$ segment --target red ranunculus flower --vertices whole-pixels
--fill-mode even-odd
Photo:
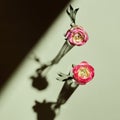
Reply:
[[[76,25],[74,26],[66,32],[65,36],[67,40],[68,40],[71,45],[81,46],[85,44],[88,40],[88,36],[87,32],[83,29],[84,28],[80,26],[80,27]]]
[[[94,68],[85,61],[82,62],[78,65],[74,66],[72,71],[73,73],[73,77],[76,82],[82,85],[83,85],[92,80],[94,76]]]

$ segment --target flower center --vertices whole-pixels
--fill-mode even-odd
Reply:
[[[78,33],[74,35],[73,38],[74,42],[78,42],[77,43],[82,41],[83,39],[83,37]]]
[[[78,71],[78,75],[83,78],[88,78],[90,75],[90,70],[89,72],[88,68],[84,67],[81,67]]]

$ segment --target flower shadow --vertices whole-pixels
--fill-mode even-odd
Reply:
[[[36,88],[38,90],[42,90],[46,89],[49,84],[47,80],[47,73],[49,72],[53,65],[54,65],[57,63],[53,60],[56,60],[58,58],[56,57],[51,61],[44,64],[43,65],[38,57],[36,57],[36,56],[33,52],[33,57],[35,58],[33,58],[35,61],[36,62],[41,66],[39,67],[35,70],[35,75],[30,76],[30,78],[32,81],[32,87]]]
[[[36,111],[37,116],[37,120],[54,120],[54,118],[55,118],[57,114],[53,108],[52,110],[52,105],[56,104],[53,102],[48,102],[45,100],[42,102],[35,101],[35,105],[32,107],[34,111],[35,113]]]
[[[37,73],[37,76],[31,76],[30,78],[32,81],[32,87],[36,88],[38,90],[42,90],[46,89],[49,83],[48,82],[46,78],[46,77],[41,76],[41,74],[39,73]]]
[[[30,76],[30,78],[32,81],[32,87],[37,89],[38,90],[43,90],[47,88],[49,84],[47,80],[47,74],[50,69],[49,70],[50,67],[48,65],[42,64],[39,58],[37,57],[36,56],[33,52],[33,57],[31,58],[35,60],[34,61],[38,63],[40,66],[41,67],[38,67],[35,71],[35,75]]]

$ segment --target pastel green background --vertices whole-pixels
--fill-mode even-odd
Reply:
[[[57,53],[63,44],[64,42],[64,34],[69,27],[69,25],[71,22],[65,11],[68,6],[62,11],[60,15],[55,21],[42,38],[42,42],[38,42],[34,48],[29,53],[15,72],[11,77],[9,81],[4,90],[0,96],[0,120],[36,120],[36,114],[33,112],[32,107],[34,105],[34,101],[37,100],[41,102],[45,99],[49,101],[56,101],[59,92],[63,84],[63,83],[57,81],[56,78],[59,71],[66,73],[71,69],[71,64],[77,64],[84,60],[88,61],[95,69],[95,76],[93,80],[88,84],[84,86],[79,86],[75,92],[64,106],[62,106],[60,114],[56,118],[55,120],[116,120],[120,120],[120,73],[120,13],[120,0],[74,0],[70,3],[75,7],[79,7],[80,9],[77,15],[77,24],[83,26],[89,34],[89,40],[84,46],[80,47],[75,47],[61,60],[59,64],[55,65],[48,74],[47,76],[49,80],[49,85],[47,89],[43,91],[38,91],[31,86],[31,81],[29,78],[29,76],[33,75],[35,70],[39,65],[32,60],[31,61],[32,52],[36,53],[36,55],[40,58],[42,62],[46,62],[52,59]]]

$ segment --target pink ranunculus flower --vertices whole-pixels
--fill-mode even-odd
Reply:
[[[83,27],[75,25],[76,26],[74,26],[66,32],[65,36],[67,40],[68,40],[71,45],[81,46],[85,44],[88,40],[88,36],[87,32],[83,29]]]
[[[74,66],[72,70],[73,74],[73,77],[76,82],[82,85],[84,85],[88,82],[92,80],[94,76],[94,68],[89,64],[85,61],[82,62],[78,65]]]

